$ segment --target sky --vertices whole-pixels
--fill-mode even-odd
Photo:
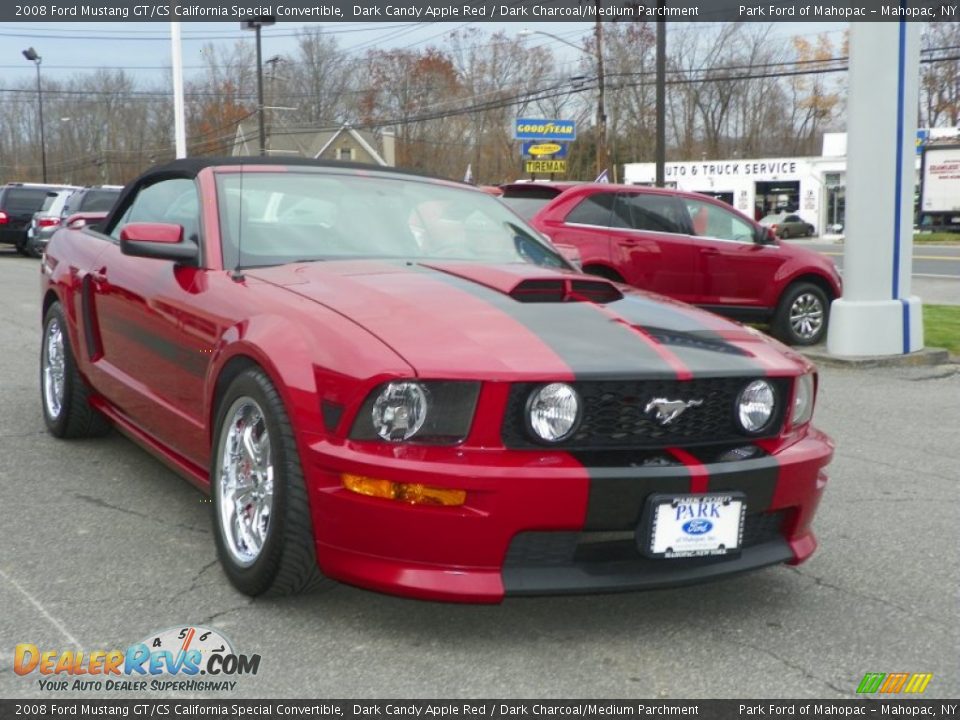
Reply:
[[[144,82],[163,80],[170,63],[169,25],[165,23],[37,23],[0,23],[0,88],[35,76],[35,68],[20,54],[23,49],[33,46],[41,57],[44,77],[64,78],[78,72],[87,72],[97,67],[124,68]],[[443,43],[444,35],[475,24],[490,32],[499,30],[519,34],[525,29],[548,31],[575,45],[582,44],[594,28],[591,22],[550,23],[508,22],[462,23],[458,22],[402,23],[378,22],[371,23],[344,22],[340,23],[317,23],[338,39],[342,48],[360,54],[370,49],[420,48]],[[202,65],[202,48],[209,43],[228,46],[245,37],[252,38],[253,33],[241,30],[238,22],[182,23],[184,74],[189,79]],[[263,58],[294,51],[296,30],[309,23],[285,22],[263,29]],[[770,36],[771,42],[786,41],[793,35],[811,37],[826,31],[836,38],[847,25],[843,23],[780,23],[775,26]],[[553,49],[558,60],[573,69],[578,59],[578,50],[535,32],[525,40],[530,45],[548,45]]]

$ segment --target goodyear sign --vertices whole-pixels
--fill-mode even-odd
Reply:
[[[514,137],[519,140],[537,140],[572,141],[576,139],[576,125],[574,120],[561,120],[555,119],[551,120],[539,119],[520,118],[515,120]]]
[[[527,141],[522,143],[521,154],[538,159],[562,159],[567,157],[568,147],[566,143]]]
[[[531,174],[566,174],[566,160],[529,160],[525,162],[525,172]]]

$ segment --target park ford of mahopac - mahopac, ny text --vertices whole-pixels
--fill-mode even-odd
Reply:
[[[927,18],[931,19],[957,17],[957,5],[941,5],[939,10],[933,7],[908,7],[897,5],[882,5],[878,8],[854,7],[839,7],[832,5],[809,4],[809,5],[796,4],[794,5],[739,5],[739,16],[749,18],[806,18],[810,17],[825,18],[876,17],[919,18]]]

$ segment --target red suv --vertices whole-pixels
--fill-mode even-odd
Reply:
[[[825,339],[830,302],[841,295],[841,279],[833,262],[818,253],[780,242],[770,231],[722,202],[701,194],[630,185],[551,183],[513,183],[504,186],[503,201],[556,243],[574,245],[579,251],[584,271],[687,302],[739,320],[770,324],[774,335],[791,345],[813,345]]]

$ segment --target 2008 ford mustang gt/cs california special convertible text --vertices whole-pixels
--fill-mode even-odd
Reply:
[[[610,591],[681,585],[809,557],[817,545],[810,525],[825,484],[833,443],[810,424],[818,381],[813,367],[799,355],[755,331],[685,305],[575,271],[560,252],[494,197],[464,185],[376,168],[283,159],[179,160],[151,170],[127,187],[107,218],[82,217],[53,236],[43,262],[42,405],[48,427],[57,437],[80,437],[115,426],[212,496],[214,535],[225,574],[247,595],[292,593],[334,580],[392,593],[441,600],[499,602],[506,595]]]

